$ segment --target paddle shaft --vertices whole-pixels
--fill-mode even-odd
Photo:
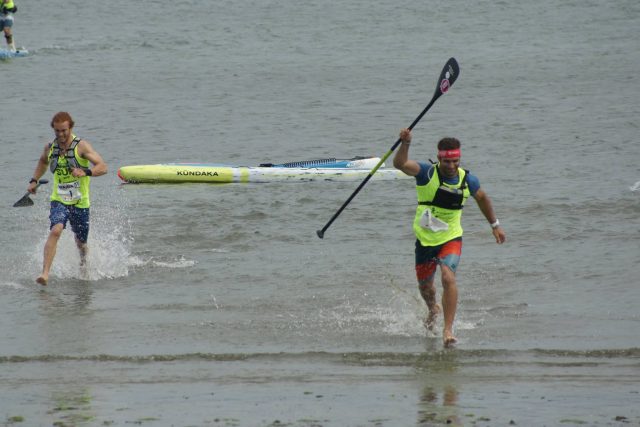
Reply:
[[[399,137],[398,139],[394,144],[387,152],[359,185],[356,189],[336,212],[321,230],[317,230],[318,237],[322,239],[325,232],[361,190],[367,183],[384,162],[385,162],[402,141]],[[410,131],[417,124],[435,102],[438,98],[434,96],[434,97],[427,106],[414,121],[409,127]]]
[[[451,85],[453,85],[459,74],[459,68],[457,62],[454,58],[450,58],[443,69],[440,76],[436,90],[430,102],[416,118],[407,129],[412,130],[442,94],[447,92]],[[322,229],[316,231],[319,238],[323,238],[325,232],[367,183],[379,168],[398,146],[401,142],[400,137],[359,185],[356,189],[342,205],[326,224]]]

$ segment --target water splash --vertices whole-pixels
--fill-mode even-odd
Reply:
[[[129,220],[125,215],[124,210],[115,205],[98,209],[92,209],[91,214],[90,233],[88,243],[89,250],[86,267],[81,267],[79,255],[69,224],[59,240],[56,255],[51,271],[51,275],[64,279],[76,279],[93,281],[127,276],[132,266],[130,262],[131,252],[131,245],[133,241]],[[47,236],[45,235],[39,245],[39,249],[33,257],[42,260],[42,253]]]
[[[26,286],[20,283],[10,281],[8,282],[0,282],[0,286],[16,289],[24,289],[27,287]]]
[[[630,186],[630,190],[633,192],[640,190],[640,181],[637,181],[631,188]]]

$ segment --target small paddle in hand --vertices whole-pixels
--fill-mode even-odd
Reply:
[[[460,72],[459,66],[455,58],[450,58],[445,65],[440,74],[435,92],[431,100],[428,104],[408,128],[411,130],[421,119],[440,96],[447,92],[459,76]],[[316,231],[318,237],[322,239],[326,231],[334,221],[357,194],[398,146],[401,142],[400,137],[387,153],[383,156],[375,167],[371,171],[357,188],[338,210],[322,229]]]
[[[33,193],[27,192],[22,198],[15,203],[14,202],[13,207],[23,207],[35,205],[33,201],[29,196]],[[38,182],[34,189],[34,190],[38,188],[40,185],[48,183],[48,180],[44,179]]]

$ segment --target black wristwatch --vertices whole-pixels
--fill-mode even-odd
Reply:
[[[31,178],[29,182],[29,184],[36,182],[36,183],[39,181],[34,178]]]
[[[88,168],[84,170],[87,177],[88,176],[92,176],[92,170]]]

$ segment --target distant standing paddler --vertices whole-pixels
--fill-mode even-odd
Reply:
[[[44,248],[43,271],[35,281],[42,285],[47,285],[51,266],[55,255],[58,241],[68,221],[75,235],[75,241],[80,253],[80,265],[85,266],[88,249],[87,244],[89,229],[89,216],[90,200],[89,193],[91,176],[100,176],[107,173],[107,166],[100,155],[92,148],[88,141],[79,138],[72,133],[74,122],[68,112],[57,112],[50,123],[55,135],[55,139],[45,145],[27,189],[31,193],[35,193],[38,180],[45,173],[48,167],[54,175],[53,187],[50,205],[50,232]]]
[[[15,44],[13,39],[12,28],[14,20],[13,15],[17,10],[13,0],[0,0],[0,28],[4,33],[5,38],[8,50],[14,52],[16,51]]]

